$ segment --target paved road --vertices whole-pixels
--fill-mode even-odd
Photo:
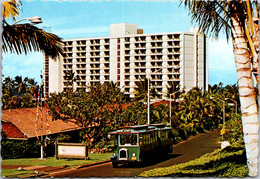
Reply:
[[[140,166],[131,166],[123,165],[116,168],[112,168],[111,162],[79,169],[70,169],[72,170],[56,173],[52,173],[48,176],[55,177],[71,177],[69,178],[76,177],[132,177],[136,176],[142,172],[154,168],[161,167],[165,167],[189,161],[199,157],[206,153],[212,152],[214,150],[221,147],[217,140],[221,136],[215,131],[211,131],[191,137],[187,140],[177,144],[178,145],[174,145],[174,154],[168,158],[160,161],[152,162],[147,163]]]

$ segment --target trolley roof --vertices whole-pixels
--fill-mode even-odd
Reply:
[[[169,127],[166,127],[165,124],[148,124],[144,125],[140,125],[130,126],[125,126],[119,127],[119,129],[115,131],[109,133],[112,134],[136,134],[148,132],[154,131],[169,130],[173,128]]]

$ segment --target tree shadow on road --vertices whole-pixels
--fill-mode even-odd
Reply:
[[[138,163],[131,163],[119,165],[118,168],[144,168],[158,164],[162,162],[164,162],[171,159],[176,158],[184,154],[169,154],[171,155],[156,157],[152,157],[149,159],[145,161]]]

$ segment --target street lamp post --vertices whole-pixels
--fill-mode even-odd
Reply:
[[[225,100],[230,100],[234,102],[235,104],[235,113],[237,116],[237,101],[234,100],[229,98],[225,98]]]
[[[172,104],[171,96],[177,93],[178,92],[180,92],[180,90],[175,92],[171,94],[170,95],[170,103],[169,116],[170,126],[171,128],[171,102]]]
[[[224,129],[225,125],[225,100],[222,100],[218,98],[214,97],[210,97],[211,101],[213,99],[217,99],[223,102],[223,125],[222,129]],[[223,135],[222,133],[222,137],[223,139]]]
[[[19,20],[12,24],[13,25],[14,25],[20,22],[25,20],[29,20],[31,23],[36,24],[42,23],[41,17],[37,16],[32,16],[34,17],[24,18]]]
[[[43,142],[43,125],[42,121],[43,115],[42,116],[43,110],[43,100],[44,96],[43,87],[42,85],[39,89],[39,98],[41,110],[41,146],[40,148],[41,152],[40,150],[41,156],[41,161],[44,157]],[[38,24],[42,23],[41,17],[37,16],[33,16],[35,17],[30,17],[21,19],[12,24],[13,25],[14,25],[22,21],[28,20],[29,21],[33,24]],[[38,114],[38,111],[37,112]]]

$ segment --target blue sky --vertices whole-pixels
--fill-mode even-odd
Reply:
[[[183,6],[179,7],[179,1],[134,1],[121,1],[117,0],[105,1],[80,1],[62,0],[56,1],[52,0],[46,1],[33,0],[22,1],[22,11],[19,19],[35,16],[41,16],[43,23],[36,26],[48,31],[54,33],[64,39],[71,38],[90,37],[109,36],[109,25],[115,23],[130,23],[137,24],[138,28],[144,29],[144,33],[177,32],[175,31],[189,31],[190,27],[197,26],[191,24],[190,17],[187,10]],[[209,83],[213,85],[221,82],[225,85],[237,83],[237,80],[232,45],[227,43],[223,34],[218,40],[208,39],[209,67]],[[3,68],[2,72],[5,77],[9,76],[14,77],[18,75],[26,76],[34,78],[39,84],[41,71],[43,70],[43,54],[39,52],[26,55],[19,55],[4,53],[2,64]]]

